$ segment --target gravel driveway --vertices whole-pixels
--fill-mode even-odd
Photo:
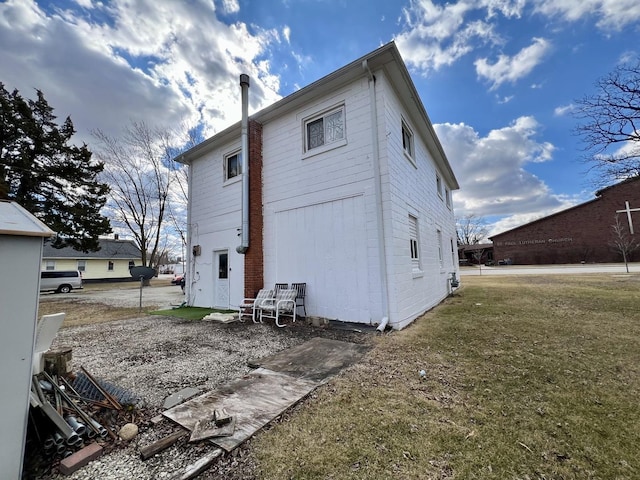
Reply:
[[[169,478],[212,448],[209,443],[192,444],[180,443],[159,455],[144,462],[139,459],[139,448],[177,430],[176,425],[166,419],[156,426],[148,420],[161,412],[165,397],[185,387],[195,387],[203,393],[249,372],[248,361],[270,355],[318,336],[360,343],[370,342],[372,335],[331,328],[315,328],[303,321],[281,329],[269,324],[255,324],[251,322],[223,324],[210,321],[186,321],[172,317],[144,315],[138,318],[62,329],[54,341],[54,346],[72,347],[74,371],[82,366],[95,376],[129,390],[141,399],[136,417],[140,428],[140,435],[128,444],[120,443],[108,454],[68,477],[53,473],[40,475],[34,478],[84,480],[99,478],[103,480]],[[253,467],[246,454],[248,446],[244,445],[223,458],[198,478],[253,478]],[[139,290],[130,288],[96,291],[87,290],[71,294],[83,303],[94,302],[117,306],[138,306]],[[181,288],[172,285],[143,288],[143,305],[163,307],[180,304],[183,299]]]

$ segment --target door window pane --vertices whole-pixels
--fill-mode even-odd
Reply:
[[[219,255],[218,276],[219,279],[227,279],[228,277],[228,254],[224,253]]]

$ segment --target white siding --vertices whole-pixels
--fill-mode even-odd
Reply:
[[[238,235],[241,224],[241,202],[242,188],[240,175],[225,183],[224,178],[223,159],[225,155],[240,148],[240,138],[236,141],[211,151],[193,162],[191,169],[191,210],[189,232],[190,246],[199,245],[202,253],[198,256],[189,255],[190,262],[186,268],[189,296],[188,301],[190,305],[210,307],[215,303],[213,298],[215,270],[213,251],[228,250],[229,256],[229,284],[230,290],[229,299],[230,307],[239,304],[244,296],[244,256],[235,251],[240,242]]]
[[[440,264],[438,249],[438,229],[442,232],[442,248],[447,248],[450,238],[455,238],[455,222],[452,209],[446,206],[444,199],[437,194],[436,183],[437,169],[425,141],[417,135],[418,129],[414,127],[417,120],[409,117],[396,92],[382,73],[377,73],[377,87],[384,98],[384,119],[386,139],[382,157],[383,169],[389,175],[383,175],[383,190],[385,210],[385,230],[387,238],[387,254],[389,258],[390,318],[391,324],[396,328],[403,328],[421,314],[439,303],[448,293],[448,278],[451,271],[456,271],[455,258],[450,255],[443,255],[443,265]],[[410,233],[409,214],[418,218],[421,274],[416,274],[411,261],[409,237]],[[414,164],[404,155],[402,143],[402,124],[404,120],[414,134]]]
[[[377,324],[383,316],[382,309],[374,192],[368,87],[366,80],[362,79],[334,92],[331,96],[309,103],[305,108],[263,125],[263,174],[265,283],[306,281],[309,285],[307,301],[307,315]],[[304,119],[333,106],[344,104],[346,144],[314,155],[304,151]],[[292,263],[285,259],[287,253],[297,259]],[[330,255],[329,246],[336,251]]]

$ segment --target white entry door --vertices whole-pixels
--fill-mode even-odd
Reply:
[[[214,307],[228,309],[229,307],[229,277],[228,254],[228,250],[220,250],[218,251],[214,251],[214,302]]]

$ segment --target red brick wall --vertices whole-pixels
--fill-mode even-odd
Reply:
[[[610,246],[614,238],[612,226],[615,222],[616,210],[625,209],[625,201],[629,202],[631,208],[640,208],[640,179],[632,179],[602,190],[596,199],[504,233],[492,237],[494,248],[494,257],[496,261],[509,258],[516,264],[596,263],[621,262],[623,257]],[[635,234],[634,238],[640,242],[640,211],[632,213]],[[619,215],[621,225],[628,231],[628,221],[625,213]],[[640,261],[640,250],[636,250],[630,261]]]
[[[249,248],[245,254],[244,277],[244,297],[254,297],[258,290],[263,288],[264,282],[263,255],[263,227],[262,192],[262,168],[263,164],[262,151],[262,125],[249,119],[249,155],[248,159],[249,163]]]

